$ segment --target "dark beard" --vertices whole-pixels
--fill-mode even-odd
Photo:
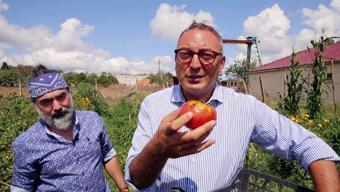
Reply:
[[[46,115],[37,107],[36,107],[38,112],[41,117],[49,127],[52,127],[61,130],[65,130],[70,127],[73,122],[74,116],[73,118],[74,112],[74,105],[72,97],[71,99],[69,108],[64,108],[54,112],[53,111],[51,115]]]

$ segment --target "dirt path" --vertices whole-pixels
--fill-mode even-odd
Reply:
[[[155,91],[160,90],[156,87],[140,87],[134,86],[118,85],[114,85],[116,86],[104,87],[99,87],[98,90],[99,92],[106,100],[112,104],[116,103],[121,98],[129,95],[138,93],[149,94]]]
[[[11,93],[15,93],[19,95],[19,87],[0,87],[0,95],[5,95]],[[25,87],[23,88],[22,89],[22,93],[23,95],[28,96],[28,92],[26,87]]]

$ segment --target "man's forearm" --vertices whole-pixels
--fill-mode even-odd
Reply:
[[[128,187],[126,183],[120,166],[119,161],[117,157],[113,157],[113,158],[104,164],[104,166],[106,170],[111,177],[114,181],[118,187],[120,191],[128,191]]]
[[[157,147],[153,146],[152,142],[150,142],[142,151],[142,152],[135,157],[131,162],[129,168],[131,178],[134,185],[139,188],[142,188],[150,186],[156,179],[159,175],[165,164],[168,158],[163,155],[162,156],[162,152],[157,151]]]
[[[316,191],[323,191],[332,192],[332,191],[336,192],[340,191],[340,180],[339,175],[334,162],[332,161],[324,160],[320,160],[312,163],[309,167],[310,172],[313,179],[315,190]]]

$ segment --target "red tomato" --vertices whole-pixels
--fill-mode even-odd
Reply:
[[[212,120],[216,120],[216,111],[214,107],[209,105],[207,105],[199,101],[191,100],[186,102],[181,106],[180,110],[179,115],[182,115],[190,111],[193,113],[193,117],[192,118],[189,122],[185,124],[185,126],[191,129],[194,129]]]

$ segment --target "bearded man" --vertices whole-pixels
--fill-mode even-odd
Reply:
[[[74,108],[74,103],[68,86],[58,70],[48,70],[43,65],[38,65],[34,70],[34,78],[28,83],[29,95],[39,114],[41,119],[19,136],[17,137],[12,146],[14,157],[14,171],[12,181],[11,191],[111,191],[105,179],[103,173],[103,166],[121,191],[127,191],[127,186],[122,173],[116,153],[111,144],[105,129],[105,125],[97,113],[89,111],[76,111]]]

